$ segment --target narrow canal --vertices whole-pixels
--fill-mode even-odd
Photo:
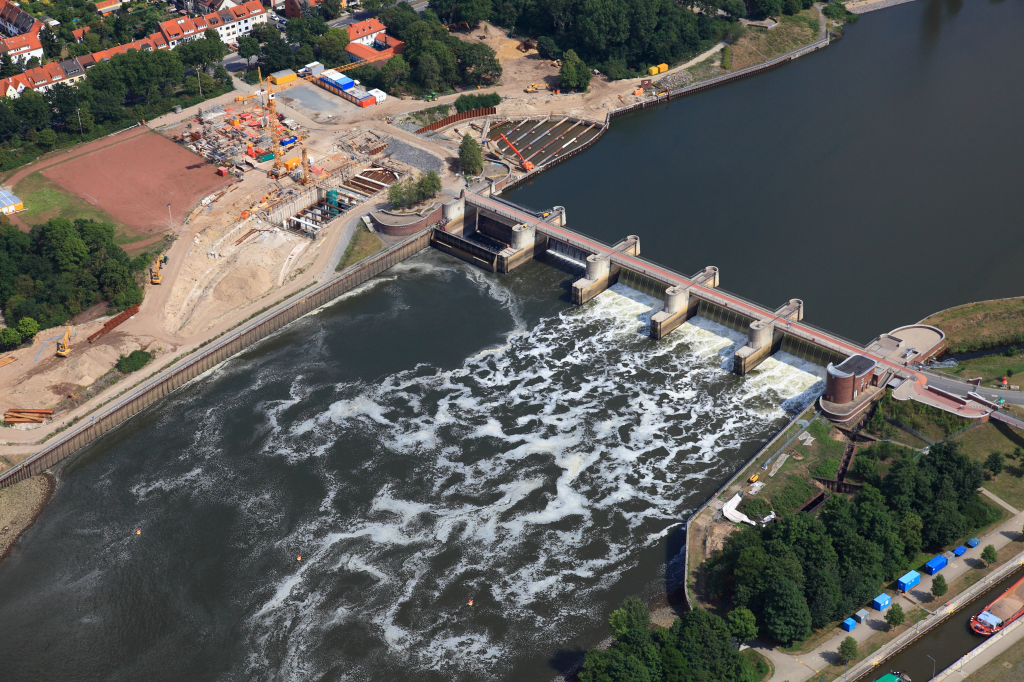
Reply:
[[[1024,574],[1023,568],[1001,581],[937,627],[870,673],[860,678],[860,682],[870,682],[889,670],[905,670],[914,682],[927,682],[935,674],[944,670],[985,640],[972,632],[967,624],[972,617]]]

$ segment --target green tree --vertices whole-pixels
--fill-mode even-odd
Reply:
[[[757,636],[758,630],[755,614],[745,607],[740,607],[735,609],[728,614],[728,619],[729,629],[738,642],[742,643],[753,639]]]
[[[564,53],[563,61],[559,76],[560,84],[563,89],[577,89],[584,90],[589,87],[591,76],[590,72],[586,64],[577,56],[576,51],[569,50]]]
[[[388,199],[391,204],[396,207],[404,207],[409,201],[408,195],[407,191],[408,187],[407,183],[403,181],[399,181],[391,184],[388,189]]]
[[[784,0],[783,9],[783,13],[787,15],[794,15],[799,13],[803,8],[801,0]]]
[[[251,60],[260,55],[260,43],[256,38],[250,35],[242,36],[238,39],[238,55],[247,60],[247,69],[251,64]]]
[[[15,328],[9,327],[0,328],[0,346],[9,349],[14,348],[20,345],[22,341],[22,336]]]
[[[349,35],[347,30],[332,28],[317,39],[317,50],[321,59],[325,64],[332,65],[338,65],[348,61],[348,54],[345,50],[349,43]]]
[[[1005,460],[1004,454],[998,451],[992,451],[985,460],[985,467],[990,473],[992,477],[998,476],[1003,471]]]
[[[0,78],[8,78],[21,72],[13,60],[8,52],[4,52],[0,58]]]
[[[427,54],[420,57],[416,67],[415,78],[425,88],[429,90],[435,90],[439,89],[442,83],[441,78],[441,72],[437,60],[431,55]]]
[[[985,562],[988,567],[995,563],[998,559],[996,548],[991,544],[985,546],[981,555],[981,559]]]
[[[475,176],[481,173],[483,169],[483,159],[480,144],[468,133],[464,135],[459,147],[459,159],[462,170],[465,175]]]
[[[333,20],[339,17],[342,12],[341,0],[326,0],[319,5],[322,15],[325,20]]]
[[[553,39],[547,36],[542,36],[537,41],[537,50],[539,55],[544,59],[553,60],[560,59],[562,55],[562,51],[558,46]],[[742,2],[742,0],[734,0],[737,2]]]
[[[30,317],[24,317],[18,322],[17,329],[23,338],[30,339],[38,333],[40,328],[38,323]]]
[[[217,87],[217,83],[212,77],[205,73],[201,72],[198,76],[191,76],[185,79],[184,92],[190,96],[195,96],[201,93],[205,96],[212,94]]]
[[[293,54],[290,45],[286,42],[279,36],[269,38],[261,47],[261,59],[269,73],[291,68],[293,64]]]
[[[742,0],[726,0],[722,8],[733,20],[746,16],[747,12],[746,5]]]
[[[784,643],[805,639],[811,632],[811,618],[806,599],[800,586],[788,577],[780,576],[774,579],[766,591],[765,602],[762,614],[762,625],[769,636]]]
[[[858,654],[858,645],[856,640],[851,636],[847,636],[840,644],[838,651],[840,658],[845,662],[850,662],[856,659]]]
[[[764,18],[770,16],[777,17],[781,14],[783,6],[783,0],[751,0],[750,5],[752,16],[759,18]]]
[[[52,129],[47,128],[41,131],[40,131],[36,141],[37,146],[47,149],[53,148],[57,141],[57,135]]]
[[[938,574],[933,577],[932,581],[931,592],[933,596],[940,597],[947,593],[948,589],[947,583],[943,575]]]
[[[44,53],[47,58],[56,58],[60,56],[63,44],[59,37],[51,30],[49,26],[44,26],[39,32],[38,37]]]
[[[890,607],[885,616],[885,620],[890,627],[896,627],[902,624],[905,619],[905,614],[900,604],[894,602]]]
[[[417,194],[419,200],[424,200],[433,198],[442,190],[442,183],[440,177],[435,171],[432,170],[421,176],[416,185]]]
[[[621,637],[631,630],[646,630],[650,623],[650,613],[645,603],[638,598],[630,596],[626,598],[620,607],[611,613],[609,620],[609,625],[612,636]]]
[[[413,24],[421,21],[420,15],[406,2],[401,2],[385,10],[379,14],[377,18],[387,27],[387,34],[405,41],[404,35],[405,29]]]
[[[380,71],[382,79],[390,91],[396,88],[398,84],[402,82],[408,77],[410,70],[408,64],[401,55],[395,55],[384,64]]]

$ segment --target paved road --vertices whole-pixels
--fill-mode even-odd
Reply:
[[[935,372],[927,371],[923,372],[928,378],[929,384],[938,388],[960,395],[965,395],[969,391],[973,391],[989,400],[996,401],[1001,397],[1008,403],[1016,405],[1024,405],[1024,393],[1017,391],[1001,390],[982,387],[977,387]]]

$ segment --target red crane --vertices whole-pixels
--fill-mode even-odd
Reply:
[[[500,134],[499,137],[504,140],[510,149],[519,157],[522,162],[522,166],[526,171],[530,171],[534,168],[534,164],[524,158],[522,154],[517,150],[504,134]]]

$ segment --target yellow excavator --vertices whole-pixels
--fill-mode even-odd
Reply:
[[[60,357],[67,357],[70,352],[71,327],[67,326],[65,335],[62,340],[58,342],[58,348],[55,354]]]
[[[151,271],[151,284],[156,285],[161,284],[162,276],[160,272],[161,264],[167,262],[167,258],[166,254],[157,259],[155,269]]]

